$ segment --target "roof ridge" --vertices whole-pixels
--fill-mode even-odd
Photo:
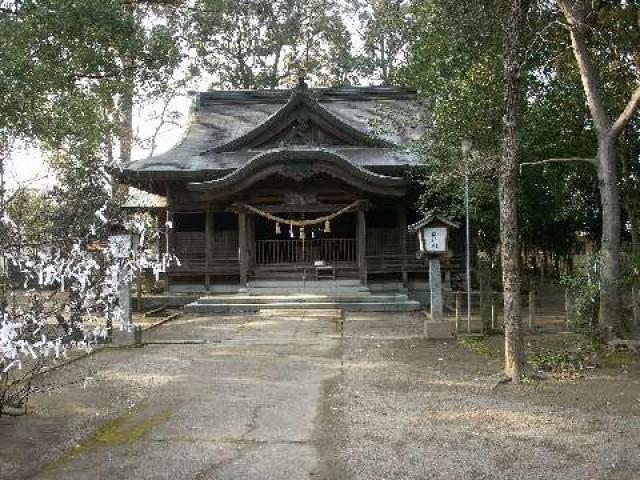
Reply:
[[[323,102],[347,100],[359,100],[363,101],[371,99],[415,99],[417,95],[417,90],[412,88],[397,86],[371,86],[315,87],[309,87],[307,91],[309,95],[314,97],[318,101]],[[283,89],[249,89],[215,90],[200,92],[194,92],[199,106],[221,103],[285,103],[297,92],[298,87]]]

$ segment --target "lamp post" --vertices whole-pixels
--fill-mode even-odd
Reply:
[[[466,278],[467,300],[467,331],[470,332],[471,328],[471,277],[470,254],[470,226],[469,203],[469,170],[468,159],[472,145],[470,139],[463,139],[461,143],[461,150],[465,165],[465,185],[464,194],[465,210],[466,260]]]

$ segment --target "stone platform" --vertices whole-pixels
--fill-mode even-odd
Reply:
[[[340,309],[344,311],[399,312],[413,311],[420,308],[419,302],[409,299],[406,292],[387,291],[372,293],[367,287],[356,280],[321,280],[319,281],[263,281],[249,282],[248,287],[234,294],[208,294],[185,306],[185,311],[196,313],[217,313],[221,314],[255,312],[272,309]]]

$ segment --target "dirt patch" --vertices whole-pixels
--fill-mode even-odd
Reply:
[[[324,478],[376,479],[388,478],[487,479],[533,478],[538,479],[635,479],[640,468],[640,371],[637,354],[605,354],[596,369],[587,369],[572,377],[526,382],[520,385],[500,385],[502,337],[492,337],[485,344],[469,349],[455,341],[445,342],[427,341],[416,337],[416,319],[406,318],[404,322],[372,315],[368,318],[347,319],[341,354],[343,367],[338,375],[325,384],[325,396],[316,433],[317,442],[322,454],[321,469]],[[554,348],[575,345],[576,338],[561,334],[541,334],[528,337],[529,348]]]

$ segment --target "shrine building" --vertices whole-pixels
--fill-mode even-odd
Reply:
[[[180,259],[181,264],[172,266],[166,274],[169,285],[178,291],[182,285],[204,291],[215,290],[216,285],[236,285],[241,289],[259,281],[310,282],[349,280],[363,286],[384,281],[402,285],[426,275],[425,263],[417,258],[418,243],[415,233],[408,233],[407,225],[419,219],[415,211],[415,192],[405,175],[418,158],[408,147],[421,132],[413,125],[388,129],[391,119],[411,109],[416,100],[415,91],[393,87],[308,88],[303,80],[295,89],[283,90],[210,91],[196,94],[193,118],[183,141],[162,155],[132,162],[121,173],[121,181],[133,187],[165,198],[162,214],[172,228],[167,230],[166,247]]]

